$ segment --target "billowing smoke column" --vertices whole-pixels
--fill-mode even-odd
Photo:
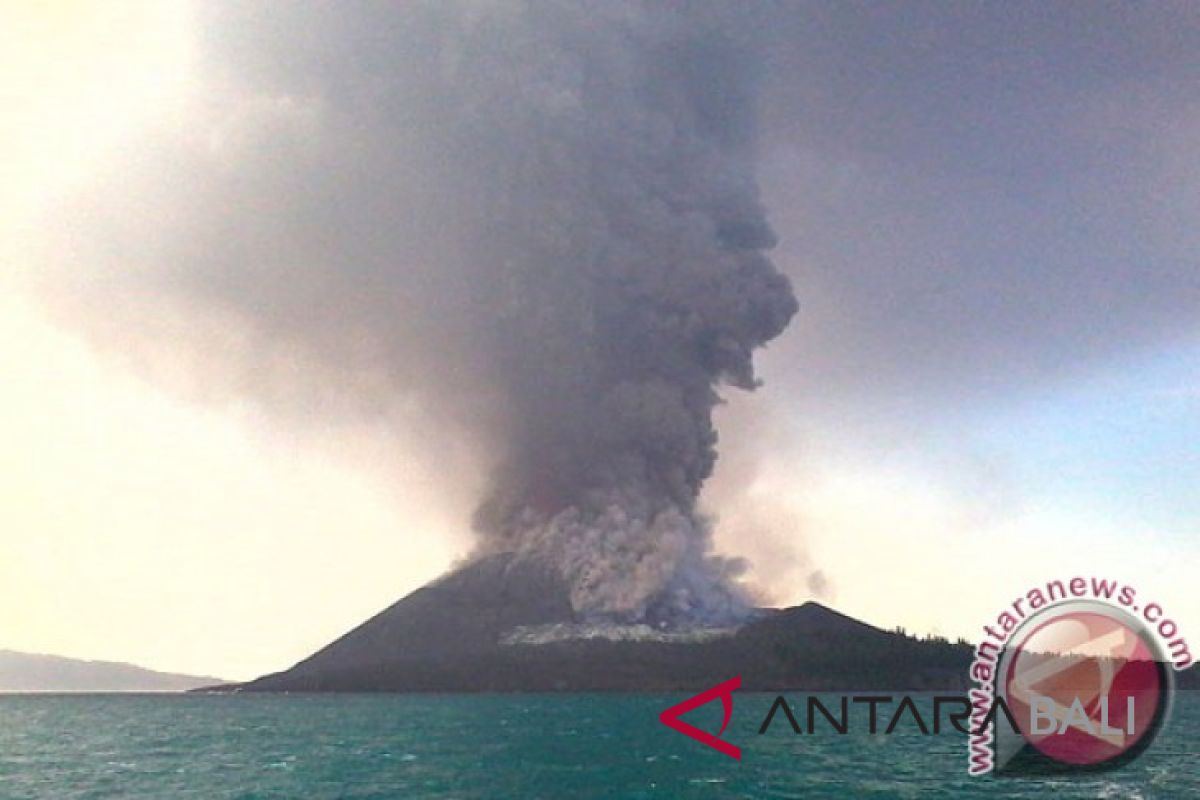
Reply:
[[[779,334],[797,308],[788,284],[761,252],[775,242],[756,196],[752,167],[751,71],[729,15],[699,18],[649,5],[606,10],[604,19],[564,9],[549,27],[535,14],[507,16],[500,41],[526,40],[528,46],[513,63],[508,45],[498,53],[487,45],[496,30],[477,29],[450,79],[452,86],[485,87],[490,96],[462,98],[465,105],[520,105],[521,114],[489,114],[505,121],[495,165],[501,179],[483,188],[493,227],[488,233],[503,302],[495,310],[507,394],[517,399],[508,453],[476,518],[484,548],[530,551],[547,556],[567,572],[579,610],[618,617],[719,619],[739,610],[722,561],[708,555],[708,532],[696,509],[697,496],[716,459],[712,412],[720,382],[753,389],[752,350]],[[491,93],[476,74],[506,73],[512,91]]]
[[[735,4],[441,2],[403,5],[386,17],[333,3],[315,9],[231,10],[213,15],[202,60],[213,95],[195,105],[204,121],[156,141],[141,152],[155,232],[108,230],[111,254],[138,253],[140,289],[241,320],[255,342],[287,342],[320,369],[352,368],[384,377],[343,381],[349,386],[384,384],[486,443],[496,467],[475,518],[480,554],[509,551],[549,561],[567,576],[576,609],[587,618],[662,622],[727,622],[745,610],[733,578],[738,565],[711,554],[709,527],[697,510],[697,497],[717,458],[712,414],[721,384],[754,389],[753,351],[780,333],[798,308],[788,282],[763,254],[775,241],[760,205],[753,172],[755,25]]]

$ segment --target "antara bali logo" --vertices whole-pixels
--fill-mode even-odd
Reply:
[[[892,695],[808,696],[801,719],[784,696],[776,696],[757,733],[766,735],[775,721],[796,733],[816,734],[824,726],[837,735],[851,734],[851,705],[869,708],[869,733],[891,735],[903,720],[923,735],[940,735],[948,726],[967,738],[968,772],[973,775],[992,773],[1010,776],[1109,769],[1123,765],[1147,750],[1166,720],[1174,687],[1173,672],[1189,668],[1193,661],[1187,642],[1158,602],[1141,603],[1135,588],[1112,581],[1077,577],[1067,581],[1053,580],[1022,595],[983,629],[987,636],[977,645],[969,674],[976,686],[965,695],[938,695],[923,698],[929,708],[923,715],[918,697],[902,696],[897,706]],[[662,724],[730,758],[741,760],[742,749],[722,738],[733,715],[732,693],[743,685],[741,676],[731,678],[661,712]],[[680,717],[718,699],[723,704],[723,722],[715,734],[683,721]],[[885,727],[878,716],[895,708]]]
[[[663,711],[660,715],[660,721],[667,726],[732,758],[740,760],[741,756],[740,748],[719,738],[724,732],[732,718],[732,692],[741,686],[741,676],[736,676]],[[718,698],[722,701],[724,715],[722,724],[716,736],[679,719],[683,715]]]

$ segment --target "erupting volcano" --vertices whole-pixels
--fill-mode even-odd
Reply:
[[[329,65],[302,46],[286,54],[312,70],[296,98],[322,85],[356,87],[365,96],[323,91],[316,121],[360,142],[356,149],[301,148],[299,164],[333,185],[311,185],[319,209],[344,204],[333,241],[321,240],[289,260],[252,251],[253,237],[223,214],[215,215],[223,246],[187,269],[190,291],[247,321],[261,340],[290,342],[323,369],[361,363],[376,385],[438,415],[441,434],[475,441],[492,470],[474,517],[478,559],[504,553],[548,567],[564,581],[572,612],[581,620],[678,625],[729,625],[750,610],[735,580],[743,564],[712,553],[709,522],[697,511],[698,493],[715,466],[717,437],[712,418],[721,387],[756,388],[753,352],[783,331],[798,306],[788,281],[764,254],[776,242],[760,203],[754,171],[755,87],[759,55],[753,14],[719,4],[603,3],[418,4],[391,21],[385,40],[347,29],[355,20],[332,17],[329,29],[354,39],[352,63]],[[254,226],[269,226],[274,212],[290,225],[314,212],[302,192],[296,209],[262,196]],[[371,191],[360,198],[340,174],[361,175]]]
[[[457,422],[480,433],[494,455],[491,480],[473,518],[478,547],[466,566],[408,597],[279,678],[258,683],[259,689],[295,685],[379,685],[363,673],[389,673],[387,684],[412,688],[462,670],[460,657],[508,659],[525,645],[585,640],[677,642],[720,639],[755,614],[736,579],[745,565],[712,553],[710,522],[697,511],[698,497],[718,455],[712,415],[721,387],[756,388],[753,351],[781,333],[798,308],[788,281],[764,254],[776,242],[758,198],[754,169],[754,88],[758,65],[754,14],[718,4],[676,5],[630,2],[585,7],[570,3],[428,4],[397,22],[379,81],[374,103],[405,108],[405,126],[382,132],[382,151],[411,148],[422,157],[395,178],[398,198],[419,184],[419,201],[397,200],[400,230],[349,274],[389,291],[370,293],[342,285],[346,269],[323,273],[350,301],[344,312],[385,353],[384,367],[402,390],[449,409]],[[225,300],[261,316],[255,283],[238,279]],[[288,334],[305,339],[321,332],[289,327]]]
[[[206,336],[195,336],[204,395],[219,395],[226,366],[232,390],[272,408],[333,424],[338,414],[384,416],[397,407],[426,427],[425,442],[467,442],[489,476],[473,517],[476,544],[468,569],[486,572],[504,563],[503,580],[476,596],[485,604],[506,603],[522,580],[556,582],[531,615],[498,610],[495,617],[519,626],[547,624],[679,632],[736,627],[753,613],[738,579],[746,565],[713,552],[711,522],[698,510],[698,498],[718,456],[712,415],[723,388],[756,389],[753,353],[782,332],[798,309],[790,284],[765,254],[775,245],[755,179],[755,105],[764,31],[755,11],[722,3],[667,4],[632,1],[584,5],[571,2],[413,3],[384,14],[353,14],[320,6],[303,34],[275,27],[251,8],[204,11],[227,36],[213,38],[200,61],[225,94],[197,106],[196,119],[217,121],[158,143],[142,159],[152,167],[124,179],[132,193],[161,211],[151,235],[93,211],[114,259],[138,253],[138,269],[112,270],[121,298],[150,298],[157,312],[125,328],[157,347],[156,320],[218,321],[231,346],[214,353]],[[169,179],[181,172],[192,179],[183,193]],[[460,572],[427,591],[466,579]]]

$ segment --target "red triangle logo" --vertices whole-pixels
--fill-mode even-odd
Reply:
[[[736,676],[663,711],[660,715],[660,720],[663,724],[724,754],[737,760],[741,758],[741,749],[719,738],[726,728],[732,716],[732,692],[741,686],[741,676]],[[681,720],[681,716],[719,697],[723,702],[724,720],[716,736]]]

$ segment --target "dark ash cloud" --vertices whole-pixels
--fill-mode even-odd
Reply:
[[[788,282],[764,254],[774,243],[754,177],[759,23],[720,4],[428,3],[393,9],[335,4],[204,8],[202,60],[206,85],[187,124],[147,135],[95,195],[75,204],[73,248],[95,254],[104,281],[64,281],[76,301],[91,309],[123,305],[106,323],[123,348],[163,347],[153,316],[171,314],[176,326],[165,350],[188,338],[203,378],[272,406],[303,410],[329,394],[338,414],[385,413],[392,404],[410,403],[445,437],[468,436],[489,463],[491,479],[475,515],[480,551],[515,551],[554,562],[572,582],[574,604],[583,615],[627,619],[716,621],[738,615],[744,602],[734,580],[740,566],[711,554],[709,527],[695,504],[717,456],[712,413],[721,386],[754,389],[753,352],[782,331],[798,307]],[[219,342],[195,334],[201,329],[238,332]]]

